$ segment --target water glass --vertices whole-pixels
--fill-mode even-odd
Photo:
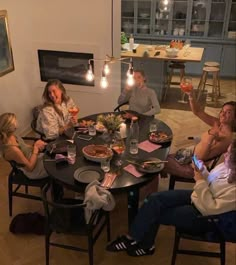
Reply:
[[[70,164],[74,164],[76,160],[76,145],[72,144],[71,144],[67,146],[67,153],[68,163]]]
[[[149,132],[156,132],[158,127],[157,125],[157,121],[155,120],[154,120],[150,122],[149,128]]]
[[[91,124],[88,128],[88,131],[90,136],[95,136],[96,134],[96,128],[94,124],[92,126]]]
[[[108,158],[106,159],[102,159],[101,162],[101,169],[105,172],[109,172],[110,170],[110,159]]]
[[[130,145],[129,150],[131,154],[138,154],[138,140],[136,139],[131,139],[130,141]]]

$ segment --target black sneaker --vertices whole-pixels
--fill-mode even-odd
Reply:
[[[137,244],[132,244],[132,247],[128,249],[127,248],[127,253],[129,256],[138,257],[144,256],[147,255],[153,255],[155,251],[155,246],[150,247],[152,248],[146,249],[145,249],[141,247],[136,243]]]
[[[107,251],[116,252],[125,251],[129,249],[130,249],[133,244],[136,244],[136,241],[128,239],[125,235],[119,237],[118,238],[109,244],[107,245],[106,249]]]

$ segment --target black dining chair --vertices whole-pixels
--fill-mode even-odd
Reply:
[[[170,175],[169,184],[169,190],[173,190],[175,186],[175,183],[178,182],[191,183],[195,183],[195,180],[192,178],[187,178],[175,175]],[[221,154],[217,156],[216,156],[213,158],[206,161],[208,164],[207,168],[209,171],[213,169],[215,167],[219,160],[221,156]]]
[[[211,228],[211,231],[201,234],[193,234],[194,231],[190,232],[182,231],[175,227],[175,238],[172,256],[171,265],[175,265],[177,254],[194,255],[198,256],[211,257],[220,258],[220,265],[225,265],[225,256],[226,242],[236,243],[236,211],[233,211],[218,215],[204,216],[200,216],[197,218],[207,220]],[[219,246],[219,251],[209,251],[211,250],[204,251],[188,249],[184,249],[183,247],[180,247],[180,241],[183,240],[199,241],[203,242],[214,243]]]
[[[48,183],[49,179],[47,178],[33,180],[28,178],[17,166],[17,163],[14,161],[7,161],[10,163],[11,167],[11,171],[8,178],[8,189],[9,209],[9,216],[12,216],[13,204],[13,197],[18,197],[35,200],[42,200],[41,197],[41,193],[39,193],[39,195],[34,194],[36,193],[29,192],[29,187],[34,188],[39,188],[40,190]]]
[[[107,241],[110,241],[110,221],[109,212],[102,211],[102,209],[94,211],[88,223],[85,223],[84,212],[86,205],[80,200],[67,198],[67,199],[63,198],[59,201],[53,201],[50,195],[51,185],[49,182],[42,190],[42,195],[45,213],[46,220],[45,229],[45,239],[46,261],[46,265],[49,265],[50,246],[58,247],[76,251],[87,252],[89,257],[89,265],[93,265],[93,248],[100,235],[105,227],[107,232]],[[87,247],[77,246],[70,244],[66,242],[63,243],[51,238],[52,233],[72,235],[83,236],[87,237]]]
[[[127,110],[129,106],[129,102],[124,102],[126,103],[119,104],[114,110],[114,112],[121,112],[123,110]]]

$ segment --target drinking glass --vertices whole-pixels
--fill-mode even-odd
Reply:
[[[78,106],[75,106],[70,108],[69,107],[68,111],[71,117],[72,123],[73,121],[74,126],[76,126],[78,122],[78,116],[79,110],[80,110]]]
[[[193,87],[192,82],[192,78],[190,77],[185,77],[181,80],[180,87],[183,93],[182,94],[182,98],[179,102],[183,103],[187,103],[188,102],[184,100],[185,94],[186,93],[190,93],[192,91]]]
[[[76,145],[72,144],[68,145],[67,146],[67,153],[68,163],[70,164],[74,164],[76,160]]]
[[[101,169],[105,172],[109,172],[110,170],[110,159],[108,158],[104,159],[102,159],[101,162]]]
[[[113,143],[112,146],[113,151],[117,154],[117,160],[116,158],[115,163],[117,166],[121,166],[123,163],[122,156],[124,153],[126,148],[124,140],[122,139],[120,135],[116,135],[118,136],[115,138]]]
[[[94,124],[90,124],[92,125],[89,125],[88,130],[90,136],[95,136],[96,134],[96,126]]]
[[[157,120],[152,120],[150,123],[149,128],[149,132],[156,132],[158,127]]]

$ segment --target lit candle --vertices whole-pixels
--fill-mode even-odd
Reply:
[[[121,138],[126,138],[127,134],[126,136],[126,124],[125,123],[121,123],[120,128],[120,134]]]

